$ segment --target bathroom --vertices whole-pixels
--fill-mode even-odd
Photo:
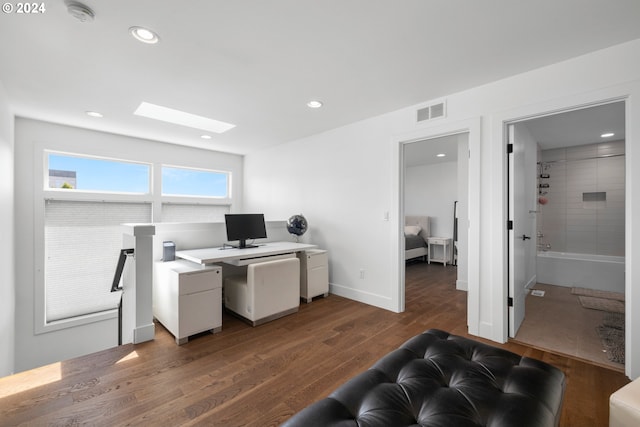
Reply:
[[[537,237],[538,250],[537,265],[537,282],[542,283],[624,293],[625,209],[625,140],[615,141],[553,149],[541,150],[538,168],[538,194]]]
[[[536,245],[535,258],[535,275],[529,285],[530,292],[526,299],[525,319],[516,336],[516,340],[618,369],[624,368],[624,342],[621,357],[611,358],[613,350],[603,347],[604,341],[599,331],[608,310],[594,309],[582,303],[583,295],[614,295],[620,308],[619,314],[622,324],[617,327],[624,331],[625,253],[625,103],[620,101],[528,120],[523,123],[537,145],[537,159],[535,183],[535,206],[528,208],[533,215],[536,233],[531,240]]]

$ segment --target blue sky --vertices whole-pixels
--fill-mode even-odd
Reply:
[[[167,167],[163,167],[162,176],[163,187],[162,194],[185,195],[208,196],[227,196],[227,178],[226,174],[220,173],[214,173],[207,171],[188,169],[183,169]]]
[[[49,169],[76,172],[76,189],[87,191],[102,191],[136,193],[149,193],[149,186],[151,169],[150,165],[98,159],[49,154]],[[211,196],[227,196],[227,174],[199,170],[163,167],[162,176],[163,186],[162,193],[176,195]]]

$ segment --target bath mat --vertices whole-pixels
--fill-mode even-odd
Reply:
[[[624,313],[625,309],[625,305],[624,302],[608,299],[585,296],[580,295],[578,298],[582,306],[586,308],[610,312],[619,313]]]
[[[609,360],[615,363],[625,364],[625,356],[624,331],[616,328],[611,328],[601,325],[596,328]]]
[[[624,313],[605,312],[603,319],[602,325],[606,327],[617,329],[624,330],[625,324],[625,317]]]
[[[581,295],[593,297],[623,301],[626,299],[623,293],[612,292],[608,291],[575,287],[572,286],[571,293],[575,295]]]

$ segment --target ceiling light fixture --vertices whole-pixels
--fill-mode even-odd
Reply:
[[[601,134],[602,139],[603,138],[607,138],[611,137],[615,135],[613,132],[607,132],[609,133],[605,133]]]
[[[321,101],[317,100],[312,100],[308,102],[307,101],[307,106],[310,108],[316,109],[322,107],[323,105],[323,103]]]
[[[103,116],[104,115],[100,113],[95,111],[86,111],[86,114],[89,116],[96,118],[102,118]]]
[[[443,153],[440,153],[435,156],[440,157],[444,157],[447,155]]]
[[[133,114],[136,115],[170,123],[215,133],[223,133],[235,127],[234,124],[227,123],[185,112],[145,102],[142,102]]]
[[[202,139],[209,140],[213,138],[209,135],[203,134],[205,135],[201,135],[201,136]]]
[[[142,27],[137,26],[129,27],[129,31],[132,36],[138,40],[144,43],[150,44],[154,44],[158,43],[159,39],[158,35],[153,31],[149,29]]]

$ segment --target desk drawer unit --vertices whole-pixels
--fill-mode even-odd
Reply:
[[[328,276],[328,256],[326,250],[311,249],[313,250],[307,250],[298,254],[300,261],[300,272],[301,276],[300,285],[300,295],[307,303],[311,302],[312,298],[320,295],[327,296],[329,291]]]
[[[217,332],[221,330],[222,322],[222,274],[221,267],[213,265],[204,267],[188,261],[181,260],[172,262],[156,263],[153,291],[153,316],[168,329],[174,336],[179,345],[186,343],[191,335],[206,331]]]

